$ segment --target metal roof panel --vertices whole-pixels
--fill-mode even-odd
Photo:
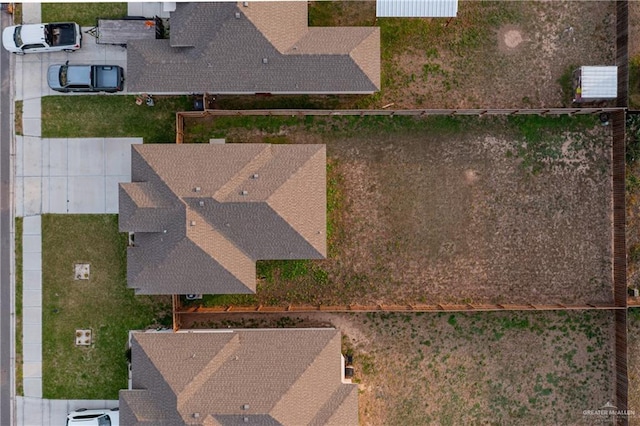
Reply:
[[[376,0],[376,17],[455,17],[457,14],[458,4],[458,0]]]
[[[617,98],[617,66],[581,66],[581,78],[582,98],[600,99]]]

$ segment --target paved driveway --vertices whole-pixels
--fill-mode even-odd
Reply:
[[[16,138],[16,178],[15,182],[16,216],[26,216],[47,213],[118,213],[118,182],[130,182],[131,152],[131,144],[142,144],[142,138],[109,138],[53,139],[23,136]]]
[[[113,408],[118,406],[118,400],[52,400],[36,398],[21,397],[17,397],[16,417],[18,425],[29,426],[65,426],[67,413],[80,408],[94,409],[109,408]]]
[[[16,216],[26,216],[47,213],[117,213],[118,182],[130,181],[130,144],[143,142],[140,138],[41,139],[41,96],[60,95],[47,86],[47,70],[50,65],[68,61],[73,64],[108,64],[122,66],[125,70],[125,91],[126,87],[126,49],[120,46],[98,45],[95,38],[83,32],[83,47],[74,53],[58,52],[42,54],[29,54],[15,57],[15,75],[16,79],[15,100],[23,100],[23,136],[16,136],[15,159],[16,178],[15,183]],[[85,96],[88,94],[67,94],[63,96]]]
[[[103,45],[98,45],[93,37],[83,33],[83,41],[82,48],[72,53],[64,52],[55,52],[39,54],[16,55],[15,71],[16,79],[16,88],[15,99],[28,101],[48,95],[61,94],[50,89],[47,84],[47,68],[53,64],[63,64],[68,60],[70,64],[100,64],[119,65],[125,69],[125,92],[126,90],[126,48],[121,46]],[[89,29],[83,26],[82,31]]]

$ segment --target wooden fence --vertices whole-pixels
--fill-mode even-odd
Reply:
[[[617,52],[616,59],[619,69],[619,96],[616,108],[561,108],[539,109],[444,109],[402,110],[304,110],[300,109],[280,110],[208,110],[176,113],[176,143],[184,142],[184,119],[215,116],[403,116],[489,116],[530,115],[579,115],[608,113],[611,119],[613,135],[612,173],[613,187],[613,277],[614,303],[598,305],[589,304],[579,305],[553,304],[480,304],[384,305],[366,306],[356,305],[334,306],[317,305],[257,306],[186,307],[181,305],[179,297],[173,296],[174,331],[180,329],[181,315],[228,313],[298,313],[321,312],[461,312],[587,310],[596,309],[615,311],[615,378],[616,406],[618,410],[628,410],[627,317],[628,298],[627,293],[625,222],[626,218],[625,205],[625,108],[628,104],[627,27],[627,1],[618,1],[617,6]],[[617,424],[628,425],[628,417],[620,416],[617,420]],[[631,306],[640,306],[640,299],[630,299]]]
[[[205,307],[201,306],[183,306],[178,299],[174,304],[174,312],[178,317],[183,314],[247,313],[301,313],[322,312],[345,313],[368,312],[477,312],[504,311],[542,311],[565,310],[610,310],[627,309],[624,307],[618,307],[612,304],[582,304],[578,305],[560,304],[418,304],[396,305],[291,305],[269,306],[264,305],[238,306],[233,305]]]
[[[628,107],[629,91],[629,72],[628,41],[629,36],[628,27],[628,0],[620,0],[616,2],[616,64],[618,67],[618,95],[616,105],[619,107]]]
[[[626,209],[626,188],[625,184],[626,162],[625,152],[626,138],[626,115],[624,111],[617,111],[612,114],[613,148],[612,169],[613,191],[613,269],[614,291],[614,302],[617,309],[615,313],[615,356],[616,388],[616,406],[618,410],[628,410],[628,369],[627,365],[628,355],[627,330],[627,305],[628,301],[627,290]],[[628,425],[628,416],[620,416],[617,424]]]
[[[401,110],[378,109],[374,110],[319,110],[297,109],[257,110],[216,110],[194,111],[184,111],[176,113],[176,144],[184,143],[184,118],[199,118],[221,116],[335,116],[424,116],[502,116],[525,115],[537,115],[541,116],[552,115],[583,115],[607,113],[611,114],[622,109],[618,107],[607,108],[563,108],[519,109],[435,109]]]

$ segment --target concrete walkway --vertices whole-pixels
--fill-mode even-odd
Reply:
[[[42,257],[41,216],[24,217],[23,224],[23,294],[22,298],[23,312],[23,384],[25,397],[42,398]]]
[[[118,407],[118,400],[53,400],[37,398],[21,397],[17,397],[16,402],[16,416],[18,420],[18,425],[31,426],[63,426],[66,421],[66,416],[70,412],[80,408],[95,409]]]
[[[128,16],[142,16],[147,18],[151,18],[155,16],[162,18],[170,18],[170,12],[165,9],[165,2],[129,2],[128,5]]]

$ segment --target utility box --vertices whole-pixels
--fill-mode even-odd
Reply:
[[[603,101],[612,100],[617,98],[617,85],[618,71],[617,66],[582,66],[574,71],[573,76],[574,102],[579,103],[598,102]]]

